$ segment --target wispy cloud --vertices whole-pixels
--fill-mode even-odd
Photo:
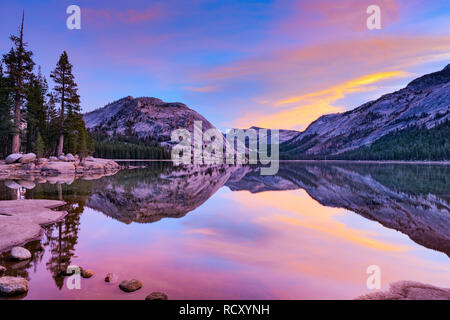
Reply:
[[[304,129],[308,124],[324,114],[339,112],[346,110],[343,106],[336,106],[335,103],[349,94],[372,91],[378,88],[373,84],[389,79],[409,76],[408,72],[400,71],[387,72],[371,74],[342,83],[323,90],[317,91],[302,95],[292,96],[286,98],[275,102],[273,106],[280,107],[287,105],[291,107],[274,113],[254,114],[248,114],[236,121],[238,127],[248,127],[252,125],[262,126],[260,127],[295,129]]]
[[[195,92],[202,93],[215,91],[218,88],[215,86],[205,86],[201,87],[184,87],[185,90]]]

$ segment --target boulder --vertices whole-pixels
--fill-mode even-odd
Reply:
[[[0,265],[0,277],[4,275],[7,270],[6,268]]]
[[[22,186],[16,182],[12,180],[7,180],[5,181],[4,182],[5,186],[11,189],[18,189]]]
[[[84,278],[91,278],[94,274],[95,273],[91,270],[89,270],[81,269],[81,276]]]
[[[6,164],[10,164],[12,163],[19,162],[20,160],[23,156],[23,154],[18,153],[14,153],[7,156],[7,158],[5,160]]]
[[[36,186],[34,182],[25,180],[19,180],[18,183],[23,187],[27,189],[34,189]]]
[[[95,158],[91,156],[87,156],[89,157],[85,157],[84,160],[87,161],[95,161]]]
[[[110,283],[115,283],[117,280],[118,279],[117,275],[116,275],[112,273],[108,273],[105,278],[105,282]]]
[[[41,166],[45,164],[50,160],[46,158],[39,158],[38,160],[37,158],[36,165],[40,165]]]
[[[35,161],[36,159],[36,154],[32,153],[28,153],[28,154],[23,155],[21,159],[20,160],[21,163],[24,164],[31,163]]]
[[[75,166],[74,164],[69,162],[51,161],[44,165],[41,170],[59,174],[64,173],[74,173],[75,171]]]
[[[6,276],[0,278],[0,295],[5,296],[14,296],[26,293],[28,292],[28,282],[26,279],[19,277],[12,277]]]
[[[26,249],[22,247],[14,247],[11,251],[10,256],[12,259],[19,260],[26,260],[31,258],[32,256],[30,252]]]
[[[148,295],[145,299],[146,300],[168,300],[168,296],[165,294],[161,292],[152,292],[152,293]]]
[[[129,280],[125,280],[123,281],[119,284],[119,288],[123,291],[128,292],[133,292],[142,288],[142,284],[139,280],[133,279]]]
[[[58,158],[54,156],[50,156],[49,159],[49,161],[58,161]]]
[[[356,300],[450,300],[450,289],[440,288],[435,286],[414,281],[399,281],[390,284],[389,290],[385,291],[378,291],[367,294],[356,298]]]
[[[76,161],[76,158],[70,153],[66,154],[65,156],[67,160],[68,161],[72,162]]]
[[[58,156],[58,160],[63,161],[68,161],[67,157],[63,155],[59,155],[61,156]]]

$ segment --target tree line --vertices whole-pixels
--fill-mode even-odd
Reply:
[[[24,13],[22,19],[18,35],[9,36],[13,46],[7,53],[2,55],[0,63],[0,157],[5,158],[8,154],[23,152],[34,152],[39,157],[69,153],[77,154],[83,157],[93,152],[94,143],[87,131],[82,117],[78,89],[72,70],[73,66],[64,50],[49,77],[54,81],[54,87],[50,89],[40,67],[36,67],[33,57],[33,52],[28,49],[28,45],[24,40]]]
[[[416,160],[441,161],[450,159],[450,120],[446,120],[433,128],[429,129],[424,126],[418,126],[414,125],[402,130],[397,130],[390,133],[379,139],[369,146],[364,146],[357,149],[349,151],[333,157],[335,159],[358,160]]]

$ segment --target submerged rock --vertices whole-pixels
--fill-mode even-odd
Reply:
[[[28,282],[26,279],[19,277],[12,277],[6,276],[0,278],[0,295],[5,296],[14,296],[29,292],[28,291]]]
[[[11,251],[10,255],[12,259],[19,260],[26,260],[31,258],[32,256],[29,250],[26,249],[22,247],[14,247]]]
[[[4,275],[7,269],[4,267],[0,265],[0,277]]]
[[[129,280],[125,280],[123,281],[119,284],[119,288],[123,291],[128,292],[133,292],[142,288],[142,284],[139,280],[133,279]]]
[[[118,279],[117,275],[116,275],[112,273],[108,273],[105,278],[105,282],[110,283],[115,283],[117,280]]]
[[[146,300],[168,300],[168,296],[165,294],[161,292],[152,292],[152,293],[148,295],[145,299]]]
[[[10,154],[5,160],[6,164],[11,164],[17,162],[21,161],[20,160],[23,156],[23,154],[17,153],[12,153],[14,154]]]
[[[26,164],[34,162],[36,159],[36,154],[32,153],[28,153],[28,154],[23,155],[21,159],[20,158],[20,162],[23,164]]]
[[[42,225],[47,225],[59,220],[65,216],[68,212],[51,210],[51,208],[55,208],[66,204],[62,201],[34,199],[32,200],[14,200],[0,201],[0,211],[3,215],[0,215],[0,252],[30,241],[40,239],[43,233]]]
[[[94,274],[95,273],[91,270],[86,270],[81,268],[81,276],[84,278],[91,278]]]

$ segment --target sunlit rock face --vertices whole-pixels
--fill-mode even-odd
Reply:
[[[156,98],[146,97],[134,98],[129,96],[108,104],[104,107],[85,114],[83,117],[86,123],[86,127],[92,132],[111,137],[136,138],[142,141],[154,141],[163,144],[171,144],[171,133],[176,129],[186,129],[193,133],[194,121],[201,121],[203,131],[214,128],[212,124],[202,116],[182,103],[168,103]]]
[[[277,190],[276,186],[286,186],[284,190],[302,188],[313,198],[325,206],[344,208],[359,214],[368,219],[377,221],[386,227],[394,229],[406,234],[414,241],[426,247],[443,252],[450,256],[450,178],[450,166],[425,165],[421,166],[403,165],[359,165],[355,164],[341,165],[322,165],[314,164],[290,163],[281,165],[279,172],[276,177],[255,175],[255,169],[249,171],[244,175],[238,176],[239,170],[234,174],[226,185],[233,190],[248,190],[252,192],[272,191]]]
[[[283,144],[281,148],[288,150],[291,154],[324,155],[338,154],[350,150],[372,143],[394,130],[402,130],[412,125],[425,127],[429,129],[450,119],[450,64],[440,71],[425,75],[412,81],[408,86],[395,92],[384,95],[376,100],[368,102],[354,109],[347,112],[323,115],[309,125],[307,129]]]
[[[289,190],[293,190],[298,189],[298,185],[291,181],[284,178],[278,174],[274,175],[261,176],[260,167],[256,166],[244,166],[236,169],[230,177],[226,184],[226,185],[230,190],[235,191],[246,190],[252,193],[256,193],[266,191]]]
[[[133,169],[134,172],[128,171],[103,179],[97,183],[102,183],[102,188],[94,188],[94,192],[86,203],[86,205],[124,223],[129,223],[133,222],[144,223],[154,222],[166,217],[178,218],[182,217],[202,204],[226,183],[235,168],[227,166],[200,166],[191,165],[167,168],[159,172],[152,172],[148,169]]]

